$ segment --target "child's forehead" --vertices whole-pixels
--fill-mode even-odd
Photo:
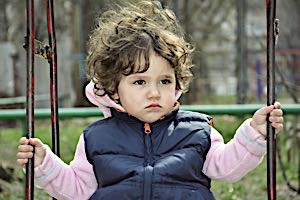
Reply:
[[[176,77],[175,78],[175,73],[169,72],[171,73],[150,73],[144,72],[142,73],[134,73],[127,76],[130,79],[175,79]]]
[[[168,76],[172,77],[175,76],[175,71],[171,64],[166,59],[161,56],[152,54],[149,58],[149,63],[148,68],[145,68],[145,66],[141,66],[141,68],[144,68],[144,71],[138,71],[138,70],[133,73],[132,74],[132,75],[141,76]]]

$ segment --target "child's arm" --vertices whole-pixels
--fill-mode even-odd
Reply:
[[[41,165],[35,168],[35,179],[38,185],[45,189],[50,195],[58,199],[78,200],[87,199],[94,193],[97,187],[97,182],[93,170],[92,166],[87,160],[85,152],[84,142],[83,135],[81,135],[79,140],[73,161],[71,161],[70,166],[66,164],[60,159],[48,148],[44,161]]]
[[[36,184],[44,189],[52,196],[58,199],[78,200],[87,199],[94,193],[97,187],[97,182],[93,170],[92,165],[87,161],[85,152],[84,141],[83,137],[81,134],[77,147],[74,159],[69,165],[65,164],[62,160],[55,155],[47,145],[43,145],[45,152],[45,156],[41,164],[35,167],[35,178]]]
[[[246,120],[238,129],[233,139],[225,145],[222,137],[218,131],[212,128],[211,133],[211,147],[207,155],[205,163],[204,162],[203,172],[212,179],[231,182],[237,181],[250,171],[260,164],[266,151],[266,142],[265,138],[266,132],[266,117],[269,112],[271,116],[269,120],[272,122],[272,125],[278,133],[282,128],[283,124],[282,112],[279,103],[275,103],[275,105],[259,109],[254,115],[252,119]],[[253,122],[255,122],[257,126],[252,126]]]

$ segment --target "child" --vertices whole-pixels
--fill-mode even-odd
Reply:
[[[105,12],[99,20],[99,24],[90,37],[87,61],[88,71],[91,81],[86,89],[87,96],[91,102],[100,107],[105,115],[105,119],[97,121],[85,129],[79,140],[74,159],[68,166],[52,153],[49,147],[36,138],[29,139],[21,138],[17,158],[17,164],[24,165],[33,155],[33,145],[35,149],[35,177],[36,183],[57,199],[109,199],[159,199],[210,200],[215,199],[210,189],[211,179],[232,182],[237,181],[261,162],[266,151],[266,117],[270,114],[269,120],[278,133],[283,127],[283,116],[279,103],[259,109],[252,118],[247,120],[240,126],[232,140],[225,145],[219,132],[211,126],[211,117],[204,114],[178,110],[179,104],[177,100],[183,92],[187,90],[192,75],[190,70],[192,66],[191,55],[193,49],[184,39],[183,35],[174,15],[170,10],[162,8],[159,2],[144,1],[135,6],[131,5]]]

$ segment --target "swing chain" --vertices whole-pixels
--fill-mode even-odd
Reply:
[[[34,52],[37,57],[45,59],[49,61],[50,63],[51,59],[51,47],[49,45],[42,42],[36,39],[34,39],[35,43],[35,45]],[[26,51],[28,47],[28,43],[27,36],[24,36],[24,37],[23,47]]]

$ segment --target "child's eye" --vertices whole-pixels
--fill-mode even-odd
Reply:
[[[170,84],[171,82],[172,81],[168,79],[164,79],[159,82],[162,84]]]
[[[144,80],[137,80],[133,82],[133,84],[138,85],[142,85],[146,83]]]

